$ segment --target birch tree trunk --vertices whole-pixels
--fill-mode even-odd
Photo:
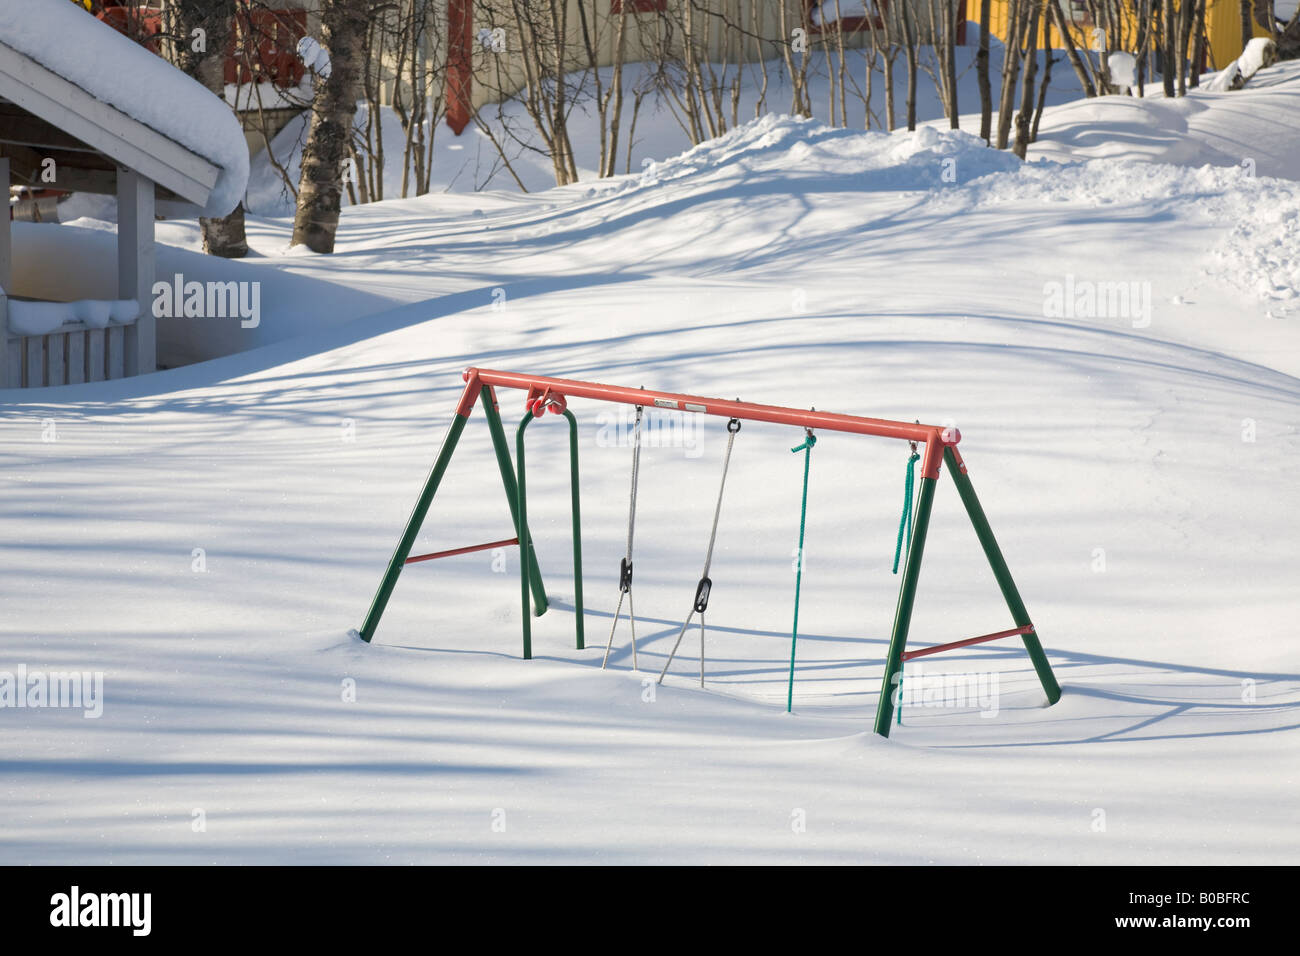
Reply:
[[[169,9],[172,19],[168,30],[173,34],[170,59],[178,68],[201,83],[218,97],[224,98],[224,62],[227,45],[234,28],[236,0],[175,0]],[[242,201],[231,214],[218,218],[200,217],[200,224],[204,253],[226,258],[242,258],[249,254]]]
[[[351,139],[357,101],[362,89],[362,71],[365,60],[365,43],[371,4],[370,0],[322,0],[320,9],[323,46],[330,56],[329,76],[318,79],[312,107],[308,136],[304,150],[292,241],[292,245],[304,245],[314,253],[333,252],[340,212],[343,183],[343,168]]]

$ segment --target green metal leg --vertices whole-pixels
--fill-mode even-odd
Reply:
[[[1017,627],[1033,626],[1030,618],[969,478],[962,470],[950,448],[945,448],[945,462],[952,477]],[[1030,632],[1021,636],[1050,704],[1054,704],[1061,698],[1061,690],[1036,633]]]
[[[521,548],[520,555],[521,572],[520,577],[522,619],[522,656],[524,660],[531,659],[531,617],[532,610],[529,599],[529,581],[530,555],[528,550]],[[521,421],[516,432],[517,492],[517,513],[522,526],[527,520],[526,479],[524,432],[534,417],[530,410]]]
[[[455,415],[420,495],[409,517],[404,531],[394,552],[359,633],[362,640],[369,643],[373,636],[400,574],[418,535],[429,507],[440,483],[466,423],[469,411]]]
[[[525,562],[521,557],[521,564],[526,566],[538,615],[545,613],[549,606],[545,593],[531,534],[525,534],[520,518],[519,505],[520,496],[501,417],[493,401],[492,389],[485,385],[481,392],[482,403],[488,422],[497,461],[507,498],[512,520],[519,540],[521,556],[526,549],[529,560]]]
[[[937,479],[922,477],[914,520],[914,528],[900,587],[900,591],[878,706],[874,729],[882,737],[888,737],[894,712],[893,694],[902,670],[902,657],[906,644],[916,593]]]
[[[581,650],[585,647],[581,546],[577,423],[573,414],[566,409],[563,414],[569,421],[570,445],[571,486],[575,588],[576,647]],[[524,432],[534,417],[530,411],[521,421],[516,432],[516,447],[518,502],[517,506],[520,526],[527,527],[526,462]],[[520,576],[523,659],[531,659],[531,620],[528,584],[531,566],[535,560],[535,556],[521,548],[521,572]],[[535,612],[539,616],[546,609],[543,607]]]
[[[582,561],[579,474],[578,430],[575,416],[566,409],[563,414],[569,422],[570,440],[571,500],[572,521],[576,627],[576,649],[583,650],[585,645]]]

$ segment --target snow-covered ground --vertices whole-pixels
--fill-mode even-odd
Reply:
[[[472,123],[457,136],[442,122],[432,130],[431,192],[478,192],[486,189],[516,191],[519,186],[503,164],[493,139],[503,144],[513,170],[527,191],[541,191],[555,186],[554,170],[541,140],[521,103],[510,100],[500,106],[486,105],[479,114],[491,131],[490,137]],[[690,148],[691,142],[679,114],[673,111],[668,97],[650,92],[634,119],[630,96],[624,112],[616,169],[637,174],[649,163],[658,162]],[[815,118],[829,122],[834,96],[836,123],[854,129],[867,129],[866,99],[855,91],[866,91],[866,61],[864,51],[847,50],[846,108],[832,89],[832,77],[838,78],[839,59],[819,51],[810,52],[807,83]],[[768,61],[766,83],[757,64],[743,68],[738,114],[742,123],[768,112],[788,112],[791,108],[791,84],[783,60]],[[594,180],[599,163],[599,120],[589,101],[595,86],[588,79],[570,114],[569,127],[581,178]],[[262,215],[292,214],[293,198],[264,150],[253,159],[247,208]],[[384,132],[385,198],[401,196],[404,134],[394,110],[384,107],[380,119]],[[923,46],[917,84],[917,115],[922,122],[947,122],[933,77],[935,58],[932,48]],[[975,117],[963,117],[964,128],[978,131],[978,90],[974,68],[976,45],[957,48],[959,79],[958,103],[963,111],[976,110]],[[288,124],[274,139],[271,151],[296,185],[306,128],[305,116]],[[1077,79],[1059,52],[1045,102],[1065,104],[1080,95]],[[886,98],[882,67],[878,61],[871,82],[870,129],[886,129]],[[895,124],[906,127],[906,68],[901,58],[894,69]],[[625,68],[624,86],[629,90],[650,86],[649,71],[636,63]],[[736,66],[714,67],[729,82],[737,73]],[[1001,44],[992,41],[992,63],[1001,63]],[[360,130],[368,124],[364,103],[355,121]],[[575,86],[584,80],[580,73],[569,78]],[[606,69],[603,80],[607,89],[612,75]]]
[[[1061,161],[1112,157],[1191,166],[1242,166],[1257,174],[1300,180],[1300,152],[1297,146],[1297,88],[1300,84],[1300,61],[1287,61],[1261,71],[1240,91],[1215,91],[1202,87],[1172,100],[1165,98],[1158,82],[1147,87],[1146,97],[1112,96],[1073,100],[1045,111],[1038,140],[1030,147],[1029,158]]]
[[[255,268],[328,318],[337,285],[390,300],[383,310],[307,334],[269,309],[256,350],[139,379],[6,395],[0,414],[2,669],[103,671],[103,716],[56,709],[0,709],[0,860],[7,862],[1296,862],[1300,663],[1295,640],[1300,524],[1295,502],[1300,362],[1296,245],[1300,184],[1227,170],[1113,160],[1024,166],[960,133],[863,134],[768,118],[633,177],[539,193],[445,194],[346,210],[335,256],[287,256],[288,222],[250,219]],[[696,687],[698,634],[689,634],[665,686],[648,693],[690,603],[704,552],[726,432],[721,419],[681,425],[644,451],[636,556],[641,671],[635,673],[622,627],[608,672],[599,670],[624,542],[630,453],[606,407],[579,400],[588,650],[574,650],[564,430],[553,417],[529,428],[530,517],[553,610],[534,624],[535,661],[520,661],[516,555],[486,552],[408,568],[371,647],[351,641],[445,429],[469,364],[959,426],[969,470],[1065,691],[1050,709],[1016,641],[926,659],[907,674],[974,674],[997,698],[956,707],[909,703],[889,742],[870,733],[898,580],[890,573],[908,448],[884,440],[824,434],[813,453],[794,712],[783,714],[802,461],[798,430],[749,423],[737,439],[713,564],[706,689]],[[1010,620],[950,483],[940,483],[912,634],[913,647],[1003,629]],[[427,551],[508,537],[509,521],[483,420],[476,411],[416,548]],[[1125,308],[1086,306],[1101,284],[1131,283]],[[520,394],[501,393],[509,427],[523,414]],[[161,234],[188,246],[194,227],[176,223]]]
[[[1300,154],[1295,116],[1300,96],[1300,62],[1280,63],[1257,76],[1244,91],[1215,92],[1207,88],[1218,74],[1205,74],[1202,86],[1175,100],[1165,100],[1158,76],[1146,83],[1144,97],[1115,95],[1084,99],[1063,51],[1056,51],[1038,139],[1029,149],[1029,158],[1062,162],[1091,158],[1125,158],[1186,165],[1244,165],[1259,174],[1300,180]],[[432,143],[431,192],[517,191],[517,183],[503,165],[492,139],[472,124],[457,137],[442,123],[428,133]],[[649,95],[630,132],[631,110],[625,114],[617,168],[633,174],[691,147],[689,137],[665,100]],[[499,108],[486,106],[481,115],[505,150],[516,175],[529,192],[552,188],[555,174],[540,139],[520,103],[508,103]],[[264,150],[252,160],[247,203],[249,210],[265,216],[292,215],[294,198]],[[790,110],[790,85],[782,61],[771,61],[765,97],[760,105],[761,79],[755,67],[749,67],[741,93],[739,115],[743,122],[768,111]],[[599,128],[596,114],[579,103],[569,121],[579,169],[584,180],[597,179]],[[389,199],[401,196],[405,136],[395,113],[386,107],[380,115],[385,151],[384,196]],[[970,133],[980,130],[979,99],[974,66],[975,45],[957,48],[960,127]],[[830,115],[831,83],[838,61],[814,52],[807,79],[815,117],[825,122]],[[306,117],[291,122],[273,141],[272,152],[295,184],[298,180]],[[860,51],[849,51],[848,128],[864,129],[867,111],[852,90],[865,88],[865,62]],[[945,129],[948,124],[931,75],[923,70],[918,79],[917,113],[921,122]],[[878,67],[872,82],[871,129],[885,128],[885,84]],[[900,62],[894,76],[897,126],[905,126],[906,71]],[[101,207],[79,201],[64,215],[100,215]],[[626,84],[633,89],[640,80],[637,65],[628,66]],[[995,65],[1001,62],[1001,46],[994,40],[991,58]],[[355,120],[359,129],[368,123],[364,103]],[[922,48],[922,63],[933,63],[933,50]]]

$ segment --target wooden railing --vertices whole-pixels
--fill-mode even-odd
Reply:
[[[7,298],[0,292],[0,388],[36,387],[86,383],[121,378],[127,374],[127,338],[135,322],[114,323],[102,328],[91,327],[82,322],[69,322],[45,335],[19,335],[9,330]]]

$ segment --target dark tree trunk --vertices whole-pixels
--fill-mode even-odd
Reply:
[[[945,28],[947,32],[947,42],[944,63],[944,75],[948,90],[950,106],[950,128],[959,129],[959,118],[956,49],[958,22],[958,0],[947,0],[945,11]]]
[[[915,32],[911,19],[910,4],[903,3],[901,17],[907,67],[907,91],[906,100],[907,130],[915,130],[917,121],[916,106],[918,59],[918,51]]]
[[[1030,136],[1031,143],[1037,140],[1040,122],[1045,108],[1046,98],[1051,79],[1053,65],[1055,61],[1051,39],[1050,18],[1045,16],[1043,27],[1043,41],[1044,71],[1039,90]]]
[[[224,56],[234,25],[236,0],[176,0],[172,7],[175,33],[173,40],[174,62],[185,73],[196,79],[217,96],[224,96]],[[226,258],[244,258],[248,253],[244,209],[241,203],[231,214],[218,218],[200,218],[203,247],[206,253]]]
[[[980,137],[991,143],[992,96],[989,71],[990,61],[989,31],[991,11],[991,0],[980,0],[979,22],[980,38],[976,60],[978,85],[981,103],[981,116]]]
[[[1162,10],[1161,14],[1163,29],[1162,56],[1162,76],[1164,92],[1167,98],[1173,98],[1175,94],[1175,70],[1178,69],[1176,47],[1177,16],[1173,0],[1162,0]]]
[[[1024,48],[1024,63],[1021,104],[1015,118],[1016,135],[1013,151],[1022,160],[1026,158],[1035,99],[1035,81],[1037,66],[1037,42],[1040,22],[1041,0],[1030,0],[1032,7],[1026,32],[1027,36]]]
[[[1081,84],[1085,97],[1094,97],[1098,94],[1095,85],[1088,71],[1085,67],[1075,44],[1059,0],[1049,0],[1052,18],[1055,19],[1064,44],[1068,58]]]
[[[1205,56],[1206,36],[1205,28],[1206,10],[1206,0],[1197,0],[1194,15],[1194,19],[1192,28],[1193,34],[1189,85],[1194,88],[1199,86],[1202,62]]]
[[[1021,63],[1021,50],[1020,43],[1024,30],[1026,16],[1025,7],[1028,0],[1012,0],[1008,20],[1008,29],[1005,43],[998,117],[996,145],[998,149],[1006,149],[1009,141],[1016,87],[1019,79],[1019,70]]]

